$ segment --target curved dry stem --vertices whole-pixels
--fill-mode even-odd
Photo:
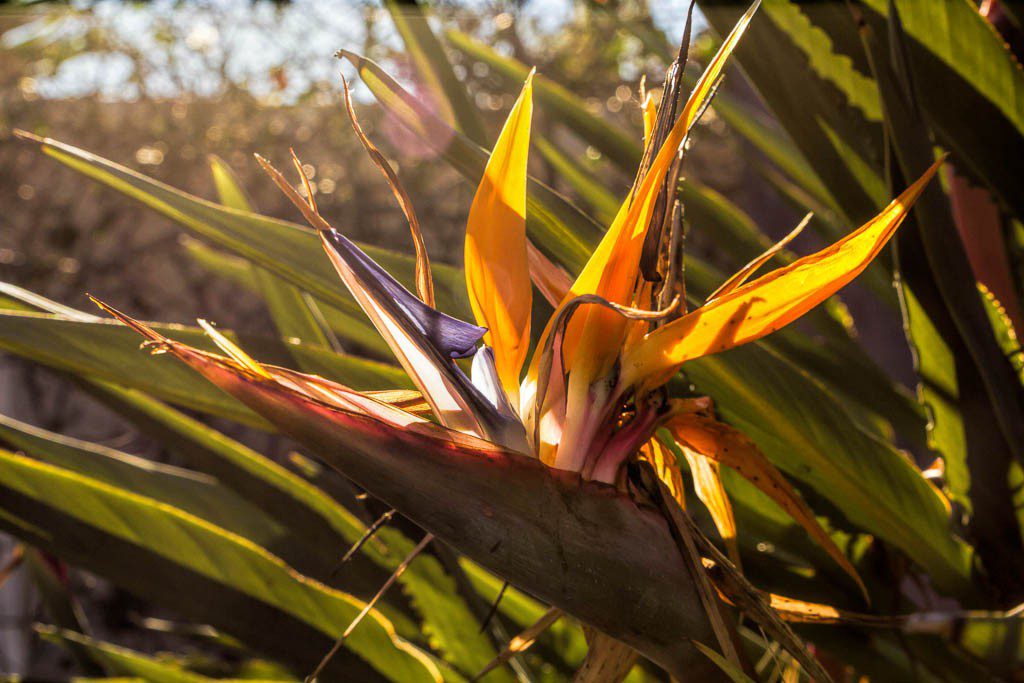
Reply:
[[[354,131],[371,159],[385,177],[408,222],[416,256],[415,275],[417,290],[420,297],[428,306],[435,307],[434,289],[429,258],[418,219],[415,213],[412,203],[397,174],[379,150],[365,134],[356,115],[347,79],[342,74],[345,107]]]

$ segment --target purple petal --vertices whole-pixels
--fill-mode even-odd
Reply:
[[[325,248],[343,281],[389,345],[403,367],[420,389],[438,420],[447,427],[476,435],[521,451],[526,449],[525,432],[516,414],[505,414],[477,388],[455,363],[453,359],[472,355],[486,330],[443,314],[426,305],[407,290],[349,240],[333,230],[321,232]]]
[[[334,250],[343,258],[366,289],[383,307],[392,309],[393,317],[408,320],[439,352],[452,358],[466,358],[476,353],[476,346],[486,333],[486,329],[450,316],[430,307],[410,292],[353,243],[335,230],[323,233],[326,239]]]

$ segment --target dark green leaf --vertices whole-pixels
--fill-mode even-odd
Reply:
[[[780,469],[823,495],[856,525],[898,547],[929,572],[938,588],[955,595],[970,595],[970,548],[950,534],[948,514],[938,494],[905,455],[857,425],[823,386],[768,348],[751,344],[731,351],[687,363],[683,370],[699,392],[714,397],[719,412],[728,422],[753,439]]]
[[[274,556],[249,541],[169,505],[113,487],[80,474],[0,450],[2,501],[0,505],[0,526],[76,564],[101,574],[127,589],[173,608],[184,616],[218,625],[246,642],[300,666],[309,666],[363,607],[359,600],[299,575]],[[434,661],[396,636],[390,623],[376,611],[346,640],[346,646],[387,678],[396,681],[436,681],[441,677]]]
[[[945,194],[939,184],[932,183],[917,202],[911,224],[898,236],[898,259],[905,285],[912,292],[910,315],[918,314],[916,322],[936,329],[944,342],[934,349],[915,340],[919,362],[934,375],[937,362],[953,360],[960,414],[966,439],[966,452],[946,451],[942,456],[954,462],[955,485],[962,496],[963,472],[969,473],[973,516],[970,526],[978,553],[997,587],[1007,599],[1024,597],[1024,546],[1012,502],[1008,479],[1011,461],[1024,462],[1024,387],[994,336]],[[905,37],[896,16],[887,31],[895,43],[885,44],[876,22],[863,24],[862,34],[882,96],[894,157],[894,183],[918,176],[934,159],[927,126],[920,118],[912,84],[918,79],[909,62],[902,59]],[[951,419],[948,394],[939,397],[940,417]],[[959,445],[949,437],[957,427],[945,427],[944,447]],[[939,369],[948,383],[950,368]],[[929,320],[922,324],[921,311]]]

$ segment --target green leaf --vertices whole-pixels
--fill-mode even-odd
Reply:
[[[225,483],[265,507],[301,541],[305,557],[311,553],[319,557],[317,564],[306,558],[307,565],[318,567],[318,573],[325,576],[335,565],[343,547],[355,543],[367,529],[362,521],[320,489],[279,465],[241,444],[137,392],[108,386],[107,390],[133,405],[126,416],[138,424],[140,416],[164,428],[142,427],[179,452],[183,452],[200,470],[214,472]],[[433,646],[464,672],[481,668],[495,655],[494,648],[479,631],[472,614],[454,590],[452,582],[434,557],[422,554],[398,580],[424,622],[424,628]],[[362,554],[387,572],[395,571],[400,561],[412,550],[414,544],[396,530],[385,528],[377,532],[376,541],[365,545]],[[494,674],[496,681],[502,679],[504,672]]]
[[[407,92],[378,65],[370,60],[348,52],[343,51],[339,53],[355,65],[362,79],[386,110],[442,154],[463,177],[475,186],[482,175],[490,153],[449,127],[431,113],[414,97]],[[527,212],[527,228],[530,239],[550,257],[574,273],[580,271],[602,235],[600,226],[548,186],[531,177],[528,179]]]
[[[331,340],[321,322],[323,317],[310,297],[293,285],[260,267],[253,265],[253,274],[277,328],[281,336],[329,349],[336,348],[336,343]],[[247,212],[254,212],[251,203],[230,167],[220,157],[210,156],[211,171],[221,203],[227,207]],[[296,359],[301,369],[305,369],[301,356]]]
[[[36,630],[44,640],[65,646],[72,650],[81,649],[89,653],[92,659],[103,666],[111,675],[135,677],[154,683],[203,683],[215,680],[189,671],[179,663],[171,661],[161,661],[141,653],[106,642],[98,641],[73,631],[45,626],[37,626]]]
[[[897,5],[905,29],[910,60],[916,72],[915,89],[919,104],[942,144],[953,151],[964,169],[989,186],[1019,217],[1024,211],[1024,191],[1012,180],[1024,173],[1024,73],[995,28],[966,0],[954,0],[937,4],[928,0],[898,0]],[[764,11],[806,59],[818,79],[853,105],[865,121],[882,121],[877,85],[869,80],[863,48],[857,39],[857,27],[851,12],[839,3],[795,3],[788,0],[772,0],[764,4]],[[884,21],[888,13],[888,0],[866,0],[855,7],[866,10],[870,20]],[[848,130],[834,127],[834,120],[824,116],[851,148],[863,149],[864,138],[847,136]],[[785,125],[796,138],[814,136],[814,131]],[[757,76],[753,78],[764,94],[763,80]],[[873,144],[874,153],[880,152],[880,143]]]
[[[174,220],[197,236],[236,254],[276,274],[323,301],[353,314],[360,314],[358,306],[341,284],[314,231],[295,224],[219,205],[169,187],[148,177],[77,148],[53,140],[33,139],[43,152],[77,171],[133,198]],[[433,268],[438,306],[454,315],[469,316],[469,306],[461,270],[436,263]],[[408,287],[413,287],[414,261],[410,256],[368,245],[360,245],[368,255]]]
[[[554,114],[556,119],[569,125],[589,143],[628,173],[634,172],[639,166],[642,154],[639,139],[632,139],[613,124],[589,113],[579,98],[562,86],[538,73],[534,81],[535,92],[540,103]],[[450,30],[445,32],[446,37],[453,47],[465,53],[469,58],[486,63],[492,70],[512,83],[519,84],[524,81],[530,68],[513,58],[504,56],[460,31]]]
[[[899,0],[896,4],[905,33],[907,51],[915,73],[914,86],[921,107],[942,144],[954,152],[958,161],[995,191],[1017,216],[1024,216],[1024,191],[1016,180],[1024,173],[1024,72],[1002,37],[969,0],[953,0],[937,3],[926,0]],[[887,15],[887,0],[864,0],[871,12],[883,20]]]
[[[288,539],[274,538],[274,549],[312,575],[326,577],[335,565],[343,545],[357,542],[367,528],[361,520],[321,490],[280,465],[236,441],[141,392],[94,380],[86,388],[124,417],[186,459],[194,467],[215,477],[226,486],[259,505],[289,530]],[[472,672],[483,668],[497,653],[477,627],[471,611],[452,588],[452,582],[434,557],[423,554],[398,580],[422,618],[433,645],[462,670]],[[165,492],[163,482],[146,473],[131,468],[158,467],[142,460],[14,423],[6,431],[0,415],[0,434],[19,437],[9,439],[21,448],[47,446],[48,458],[65,457],[51,463],[66,466],[69,460],[86,469],[81,472],[94,476],[104,463],[109,470],[111,457],[119,461],[121,479],[103,481],[152,496],[222,525],[235,514],[215,507],[218,501],[231,504],[233,492],[212,493],[188,505],[171,490]],[[377,532],[378,541],[364,546],[363,555],[388,572],[393,571],[414,546],[400,532],[386,528]],[[82,457],[95,450],[93,458],[76,459],[72,445],[83,449]],[[264,545],[271,540],[270,536],[248,537]],[[211,387],[202,377],[190,373],[200,386]],[[53,303],[40,297],[32,300],[42,307]],[[508,672],[500,671],[491,675],[498,681]],[[137,489],[139,479],[152,483]],[[189,496],[198,495],[190,487]],[[279,528],[272,536],[281,536]]]
[[[466,87],[455,75],[441,42],[431,29],[427,10],[417,2],[400,2],[396,0],[385,0],[385,5],[420,76],[431,92],[434,102],[445,109],[442,118],[450,125],[479,145],[487,144],[487,135],[477,110],[471,101]]]
[[[342,539],[351,544],[361,524],[321,490],[285,468],[265,458],[247,446],[139,391],[97,380],[82,381],[82,387],[145,433],[153,437],[195,469],[210,474],[248,500],[255,500],[275,518],[291,528],[295,536],[317,548],[335,545]],[[0,284],[3,306],[21,305],[36,311],[61,311],[64,316],[78,316],[88,321],[94,317],[12,286]]]
[[[69,561],[102,574],[131,591],[157,600],[190,618],[208,621],[268,652],[280,654],[287,661],[309,667],[332,637],[336,637],[364,606],[361,601],[296,573],[279,559],[248,540],[176,508],[74,472],[0,450],[3,526]],[[395,681],[439,681],[441,672],[429,657],[396,636],[392,625],[375,610],[348,639],[345,646],[386,677]]]
[[[786,132],[761,120],[757,115],[727,93],[720,92],[714,101],[713,109],[734,131],[745,139],[761,152],[796,184],[815,199],[833,211],[839,210],[834,200],[816,172],[794,144]]]
[[[928,571],[938,588],[953,595],[970,596],[970,548],[950,533],[948,513],[936,492],[907,457],[854,422],[828,390],[797,367],[768,348],[751,344],[720,354],[688,362],[683,371],[699,392],[714,397],[718,411],[728,422],[754,440],[772,462],[789,475],[807,484],[835,505],[852,523],[903,550],[909,557]]]
[[[818,120],[819,126],[836,151],[844,160],[848,169],[860,188],[871,200],[876,206],[884,206],[887,202],[889,191],[884,179],[870,164],[866,159],[823,120]]]
[[[775,25],[793,40],[795,47],[806,55],[811,69],[820,79],[831,84],[844,94],[850,106],[856,107],[865,119],[877,122],[882,120],[882,109],[878,90],[870,76],[858,71],[849,56],[835,52],[832,39],[823,29],[813,23],[798,5],[788,0],[763,0],[762,11],[769,16]],[[842,13],[846,8],[837,8]]]
[[[542,136],[533,136],[533,143],[546,161],[551,165],[560,179],[566,182],[593,211],[595,218],[603,225],[610,225],[619,209],[621,201],[604,183],[594,177],[551,142]]]
[[[266,429],[266,423],[236,401],[213,387],[171,359],[151,356],[140,349],[137,335],[116,322],[98,319],[93,321],[72,320],[49,314],[0,310],[0,348],[56,369],[139,389],[172,403]],[[289,348],[322,376],[361,389],[381,389],[410,386],[407,377],[395,367],[300,344],[290,344]],[[289,359],[276,349],[277,340],[243,337],[238,341],[258,360],[285,365]],[[216,351],[216,347],[199,328],[172,325],[157,325],[166,335],[199,348]]]
[[[285,529],[259,508],[223,486],[213,477],[172,466],[157,463],[110,448],[49,432],[0,414],[0,440],[34,459],[102,482],[110,486],[123,489],[164,502],[246,538],[260,545],[268,545],[283,534]]]
[[[736,57],[758,92],[832,197],[830,205],[838,207],[849,221],[858,223],[875,214],[879,207],[857,182],[843,157],[837,150],[820,124],[824,122],[851,148],[873,155],[866,161],[877,173],[882,166],[880,125],[866,118],[861,109],[848,105],[848,96],[838,88],[845,83],[865,83],[853,72],[856,66],[829,53],[810,55],[803,50],[812,44],[820,51],[831,47],[819,32],[812,37],[786,33],[795,26],[807,26],[804,18],[793,14],[850,15],[848,9],[840,3],[803,4],[798,7],[788,0],[771,0],[762,4],[763,15],[751,24],[737,51]],[[743,9],[728,0],[703,0],[701,7],[711,26],[720,34],[728,32]],[[832,80],[838,70],[845,70],[844,78]],[[814,64],[830,66],[820,73],[814,69]],[[800,88],[793,87],[794,74],[799,74]]]
[[[360,350],[380,359],[393,359],[392,354],[386,343],[362,312],[347,312],[318,300],[314,299],[327,324],[338,337],[353,344]],[[261,286],[255,275],[255,268],[244,259],[210,247],[199,240],[184,236],[181,243],[190,256],[206,269],[253,292],[261,293]]]
[[[1024,463],[1024,387],[994,335],[946,197],[940,185],[932,183],[915,205],[912,223],[897,238],[899,266],[906,285],[948,347],[937,351],[952,357],[957,380],[957,395],[965,436],[966,452],[944,452],[944,458],[965,460],[966,468],[956,463],[959,473],[969,472],[973,514],[969,527],[980,557],[997,589],[1005,596],[1018,595],[1024,588],[1024,545],[1013,504],[1009,481],[1010,463]],[[898,17],[891,17],[887,28],[869,20],[861,31],[882,96],[893,155],[893,183],[902,183],[904,178],[914,178],[933,161],[933,150],[926,123],[919,116],[914,95],[905,85],[917,80],[910,64],[903,59],[905,40]],[[882,42],[880,30],[885,30],[895,43]],[[932,349],[918,345],[919,355]]]
[[[471,676],[481,670],[497,655],[497,651],[487,635],[479,629],[479,621],[459,594],[456,583],[434,555],[420,555],[399,580],[416,611],[423,619],[423,629],[429,639],[430,645],[461,672]],[[380,536],[389,551],[389,560],[378,560],[384,566],[397,567],[397,562],[413,545],[396,531],[388,529]],[[506,666],[488,675],[487,681],[512,683],[515,679]]]

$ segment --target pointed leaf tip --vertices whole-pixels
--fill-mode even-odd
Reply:
[[[848,284],[867,267],[885,246],[944,161],[944,157],[939,159],[916,181],[876,216],[858,229],[828,247],[742,285],[653,332],[626,352],[623,361],[623,382],[630,386],[655,386],[664,382],[686,361],[727,350],[757,340],[793,322]]]

